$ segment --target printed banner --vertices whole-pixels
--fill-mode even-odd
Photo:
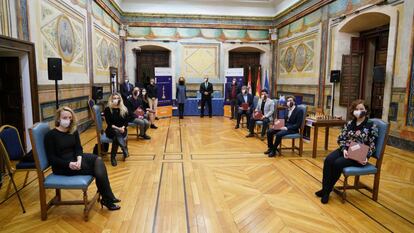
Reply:
[[[225,105],[230,105],[230,101],[228,101],[228,100],[230,93],[231,85],[233,78],[236,78],[237,82],[236,80],[237,85],[241,88],[242,84],[243,86],[244,69],[242,68],[230,68],[225,70],[225,75],[226,79],[225,86],[225,94],[224,92],[225,98]]]
[[[156,83],[158,91],[158,104],[159,108],[157,110],[157,115],[163,117],[173,116],[172,115],[172,80],[171,69],[169,68],[160,67],[156,67],[154,71],[155,75]]]

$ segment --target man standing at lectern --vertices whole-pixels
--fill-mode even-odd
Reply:
[[[205,104],[207,101],[209,112],[209,116],[211,119],[212,115],[212,98],[211,96],[213,92],[213,86],[212,84],[208,82],[208,77],[206,77],[205,76],[204,81],[201,85],[200,83],[200,88],[199,90],[201,94],[201,108],[200,117],[204,117],[204,110]]]

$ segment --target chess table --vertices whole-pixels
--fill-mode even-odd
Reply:
[[[320,117],[307,117],[306,120],[306,125],[311,126],[309,127],[314,127],[313,145],[312,154],[312,158],[316,158],[318,139],[318,134],[319,128],[324,127],[325,129],[325,140],[324,149],[328,151],[329,135],[329,128],[332,127],[339,127],[337,126],[343,127],[346,122],[347,121],[341,119],[335,118],[328,116],[324,116]]]

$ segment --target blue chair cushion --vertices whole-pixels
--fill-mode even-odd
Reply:
[[[299,138],[302,136],[298,133],[293,133],[295,134],[289,134],[282,137],[284,139],[294,139]]]
[[[343,169],[343,174],[346,176],[366,175],[372,174],[376,174],[377,172],[377,168],[373,165],[368,163],[368,164],[362,167],[347,167]]]
[[[263,125],[263,121],[256,121],[256,125]]]
[[[16,164],[16,169],[36,169],[36,167],[35,162],[20,162]]]
[[[45,178],[44,185],[46,189],[86,189],[90,185],[94,178],[92,176],[88,175],[87,175],[65,176],[61,175],[50,174]]]

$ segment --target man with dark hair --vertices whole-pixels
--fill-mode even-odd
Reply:
[[[296,107],[295,96],[286,96],[286,102],[288,109],[288,113],[285,120],[286,124],[280,130],[270,129],[267,132],[267,140],[268,150],[264,153],[271,157],[273,157],[280,152],[277,149],[281,142],[283,136],[285,136],[289,134],[293,134],[298,133],[300,128],[303,121],[303,115]],[[274,136],[276,136],[274,143],[273,140]]]
[[[247,90],[247,86],[243,86],[241,90],[241,93],[237,95],[237,107],[238,105],[237,114],[237,123],[235,127],[236,129],[240,127],[239,126],[242,115],[246,115],[247,119],[247,128],[249,125],[249,120],[253,109],[253,97]],[[245,108],[246,106],[247,108],[247,109]]]
[[[126,103],[127,99],[132,96],[132,91],[134,87],[129,81],[128,79],[125,79],[123,84],[120,85],[120,88],[121,96],[124,102]]]
[[[227,90],[226,98],[227,96],[227,101],[230,101],[231,111],[231,118],[229,119],[233,119],[236,117],[237,111],[237,97],[238,95],[241,91],[240,85],[237,83],[237,79],[235,78],[233,78],[231,83],[229,84],[227,84]]]
[[[261,134],[261,139],[263,140],[264,139],[264,135],[267,129],[270,122],[273,118],[274,108],[274,104],[273,100],[269,99],[268,98],[268,91],[264,88],[261,92],[261,97],[259,100],[255,110],[251,118],[250,117],[249,128],[249,134],[245,137],[253,137],[254,135],[254,128],[257,121],[261,121],[263,122]],[[256,113],[258,113],[259,111],[262,116],[259,118],[255,117]]]
[[[201,94],[201,108],[200,117],[204,117],[204,110],[205,104],[207,101],[209,112],[209,116],[211,119],[212,115],[212,98],[211,96],[213,92],[213,86],[212,84],[208,82],[208,77],[204,77],[204,82],[200,84],[200,88],[199,91]]]

